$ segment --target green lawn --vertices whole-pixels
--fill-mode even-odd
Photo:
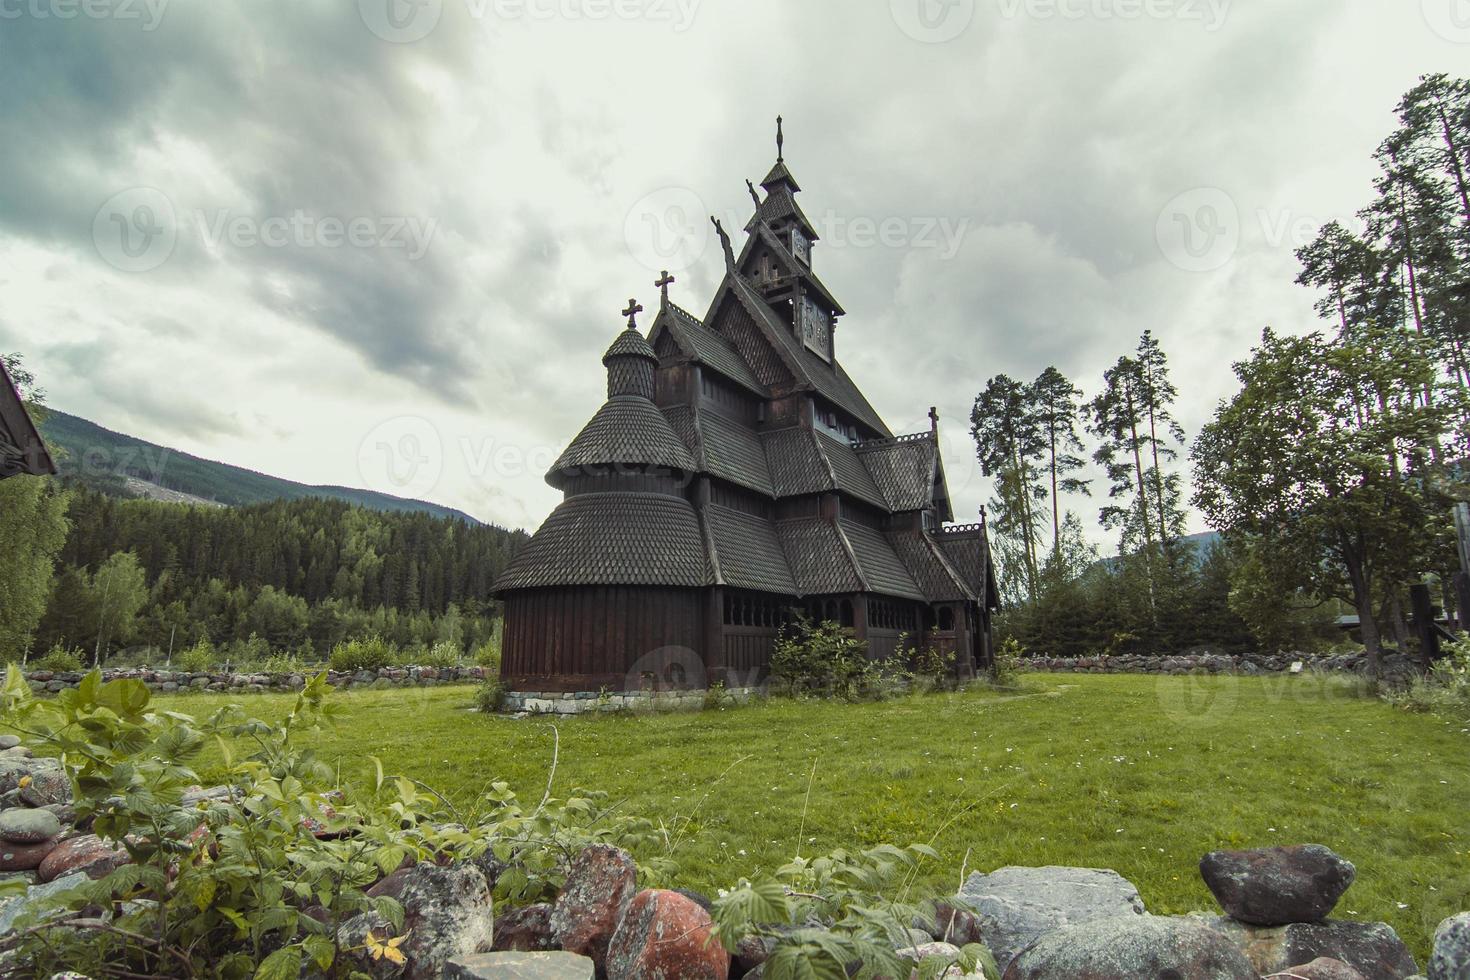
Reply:
[[[801,853],[887,842],[932,842],[944,857],[933,878],[957,882],[967,854],[969,869],[1055,864],[1114,868],[1137,884],[1150,910],[1165,914],[1215,908],[1195,865],[1208,849],[1308,842],[1326,843],[1357,864],[1358,880],[1337,910],[1345,917],[1390,921],[1424,962],[1433,928],[1444,916],[1470,908],[1470,736],[1459,723],[1402,713],[1314,677],[1236,678],[1030,676],[1020,696],[985,691],[913,697],[873,706],[780,701],[702,714],[561,719],[557,796],[575,787],[608,791],[630,813],[666,821],[692,817],[691,831],[677,849],[681,884],[708,891]],[[352,692],[335,695],[351,709],[348,723],[320,738],[320,750],[349,780],[366,778],[375,754],[388,769],[421,779],[457,802],[472,800],[491,779],[504,779],[532,801],[543,791],[554,742],[548,720],[489,717],[469,711],[472,687]],[[263,717],[285,711],[287,697],[264,695],[243,698],[246,708]],[[203,714],[225,696],[167,697],[169,708]]]

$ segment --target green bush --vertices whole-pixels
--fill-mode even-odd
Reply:
[[[43,656],[29,663],[28,668],[34,670],[42,670],[54,672],[77,672],[83,670],[83,654],[81,650],[69,649],[57,643]]]
[[[179,653],[174,659],[173,666],[177,669],[192,673],[204,673],[213,670],[219,663],[218,653],[212,644],[206,639],[202,639],[193,646]]]
[[[796,696],[818,695],[857,698],[868,695],[878,668],[868,657],[866,642],[855,639],[848,629],[830,620],[816,626],[805,621],[784,629],[776,641],[771,660],[771,682],[774,689]]]
[[[345,643],[338,644],[332,651],[329,658],[329,666],[334,671],[340,672],[373,671],[395,665],[398,659],[397,652],[392,645],[377,634],[366,638],[354,639]]]
[[[456,667],[460,663],[461,650],[458,644],[442,641],[417,656],[414,662],[418,666],[424,666],[444,669]]]
[[[1020,642],[1015,637],[1008,637],[994,650],[994,661],[992,669],[992,678],[995,686],[1008,688],[1017,686],[1022,658],[1025,652]]]
[[[476,691],[475,704],[478,711],[486,713],[497,713],[503,708],[506,690],[498,678],[492,678],[484,681]]]
[[[1415,680],[1407,690],[1385,693],[1386,700],[1403,710],[1422,713],[1431,713],[1458,720],[1470,720],[1470,633],[1445,646],[1445,657],[1437,663],[1427,677]]]

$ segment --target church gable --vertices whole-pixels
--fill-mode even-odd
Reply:
[[[792,384],[793,374],[775,347],[760,329],[750,311],[731,291],[727,291],[712,320],[713,325],[718,334],[730,341],[760,383],[768,387],[778,387]]]

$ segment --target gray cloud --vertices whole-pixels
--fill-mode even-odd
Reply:
[[[624,240],[624,224],[639,199],[674,187],[738,226],[750,210],[743,178],[760,179],[773,160],[772,116],[787,116],[787,153],[813,218],[963,227],[953,249],[858,243],[838,232],[817,247],[817,267],[850,312],[838,331],[839,354],[894,428],[921,428],[929,402],[941,405],[959,510],[972,513],[988,489],[970,470],[962,429],[975,391],[996,372],[1028,379],[1054,363],[1087,388],[1148,327],[1174,356],[1185,424],[1196,427],[1233,383],[1228,370],[1269,321],[1286,330],[1312,327],[1311,296],[1294,287],[1293,241],[1272,230],[1352,213],[1369,196],[1370,152],[1392,124],[1389,109],[1421,72],[1453,67],[1462,54],[1411,11],[1310,0],[1228,4],[1217,30],[1184,18],[1124,19],[1102,0],[1078,20],[1046,15],[1021,0],[976,0],[973,19],[949,42],[924,44],[902,28],[904,2],[694,3],[688,25],[654,17],[599,20],[568,6],[552,17],[501,17],[480,0],[444,0],[438,26],[415,43],[393,43],[368,30],[355,4],[314,0],[172,0],[154,31],[134,22],[23,17],[0,23],[0,326],[6,344],[27,351],[58,407],[149,426],[151,437],[222,441],[314,482],[354,483],[352,433],[393,414],[422,414],[440,428],[543,449],[567,440],[602,400],[601,352],[621,324],[616,312],[631,293],[652,307],[654,274]],[[1172,265],[1155,234],[1164,205],[1195,188],[1221,188],[1240,216],[1240,246],[1218,269],[1195,273]],[[133,187],[156,188],[173,210],[174,250],[156,267],[128,274],[109,265],[93,231],[102,204]],[[486,518],[534,525],[555,498],[533,473],[485,473],[449,466],[438,497]],[[432,230],[423,249],[325,244],[320,232],[274,247],[217,235],[234,218],[251,230],[300,215],[311,222],[408,219]],[[673,288],[675,300],[701,315],[723,266],[713,238]]]

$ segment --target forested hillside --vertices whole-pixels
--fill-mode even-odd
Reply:
[[[479,523],[465,513],[442,505],[365,490],[335,486],[311,486],[195,456],[106,429],[90,421],[55,410],[46,411],[45,436],[57,454],[62,477],[65,481],[120,496],[136,496],[127,488],[129,479],[208,501],[231,505],[243,505],[278,500],[332,498],[387,512],[418,512]]]
[[[77,647],[90,653],[151,646],[164,653],[205,641],[221,648],[267,644],[272,652],[326,652],[342,641],[376,634],[404,649],[449,642],[463,652],[487,640],[493,631],[492,582],[522,537],[518,532],[419,513],[383,513],[328,499],[279,501],[236,508],[215,508],[116,498],[74,486],[69,501],[70,530],[60,556],[57,579],[33,648]]]

